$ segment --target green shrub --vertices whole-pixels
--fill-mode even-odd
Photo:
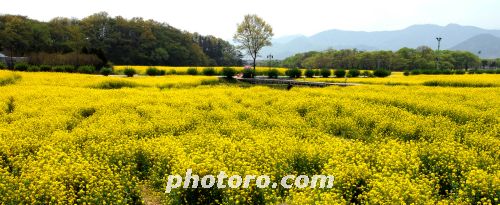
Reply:
[[[489,69],[488,70],[484,70],[485,73],[490,74],[495,74],[495,70]]]
[[[495,84],[491,83],[475,82],[471,82],[449,81],[445,81],[434,80],[430,81],[427,81],[423,83],[423,85],[428,86],[433,86],[452,87],[495,87]]]
[[[140,86],[137,83],[128,81],[129,80],[118,80],[114,79],[112,80],[108,80],[95,84],[97,85],[92,86],[93,88],[102,89],[113,89],[128,88],[132,88]]]
[[[40,71],[44,72],[48,72],[52,70],[52,67],[49,65],[40,65]]]
[[[293,69],[288,69],[285,74],[291,78],[300,78],[302,74],[301,70],[297,68],[291,68]]]
[[[52,67],[52,71],[57,72],[65,72],[65,70],[63,66],[59,65],[58,66],[54,66]]]
[[[233,75],[236,75],[236,70],[234,68],[230,67],[224,67],[222,70],[222,75],[229,79],[231,79],[235,76]]]
[[[415,70],[413,70],[409,73],[412,75],[419,75],[423,72],[421,70],[417,69]]]
[[[191,67],[187,69],[187,74],[190,75],[198,75],[198,73],[197,68]]]
[[[14,69],[18,71],[26,71],[28,69],[29,65],[27,63],[23,62],[18,62],[20,63],[16,63],[14,66]]]
[[[358,77],[360,75],[360,71],[356,69],[350,69],[348,73],[349,77]]]
[[[5,63],[1,62],[0,63],[0,69],[6,69],[7,67],[7,65]]]
[[[500,69],[496,69],[495,73],[498,74],[500,74]]]
[[[155,76],[160,75],[160,70],[159,70],[155,67],[150,67],[146,70],[146,74],[150,76]]]
[[[124,74],[128,77],[132,77],[137,73],[135,69],[129,67],[124,69]]]
[[[255,76],[255,72],[254,72],[253,68],[244,68],[243,73],[243,78],[253,78]]]
[[[101,68],[100,73],[102,75],[107,76],[111,74],[112,74],[113,70],[110,68],[104,67],[106,68]]]
[[[389,70],[382,69],[378,69],[374,71],[373,75],[377,77],[386,77],[391,75],[391,71]]]
[[[464,74],[467,73],[463,70],[456,70],[455,69],[454,74]]]
[[[346,71],[342,69],[338,69],[334,71],[334,73],[335,77],[340,78],[341,78],[346,76]]]
[[[40,67],[36,65],[30,65],[27,70],[29,72],[39,72],[40,71]]]
[[[314,69],[314,75],[317,76],[321,76],[321,70],[319,69]]]
[[[205,68],[204,68],[202,72],[203,72],[203,75],[210,76],[216,75],[216,70],[212,67],[207,67]]]
[[[0,77],[0,86],[4,86],[6,85],[13,84],[17,81],[21,79],[21,76],[17,74],[13,73],[2,77]]]
[[[409,76],[410,75],[410,71],[406,70],[403,72],[404,77],[405,76]]]
[[[78,114],[79,115],[84,118],[87,118],[93,115],[96,111],[96,109],[92,107],[88,107],[90,108],[83,108],[79,109]]]
[[[307,69],[305,72],[305,76],[309,78],[315,77],[314,76],[314,70],[310,69]]]
[[[267,74],[269,78],[273,78],[277,79],[279,75],[279,73],[278,69],[272,68],[274,69],[270,69]]]
[[[76,67],[72,65],[64,65],[61,67],[65,70],[63,72],[73,73],[74,72],[78,69],[74,68]]]
[[[454,73],[450,70],[448,69],[447,69],[443,70],[440,72],[445,75],[450,75]]]
[[[362,72],[362,76],[369,77],[374,77],[374,76],[373,72],[369,71],[370,70],[366,70]]]
[[[177,73],[178,72],[174,69],[170,69],[172,70],[169,70],[168,74],[171,75],[176,75]],[[163,73],[166,74],[165,70]]]
[[[83,66],[79,66],[77,70],[79,72],[77,73],[90,74],[95,73],[95,69],[96,70],[94,66],[89,65],[85,65]]]
[[[331,70],[326,68],[322,68],[320,72],[321,72],[321,76],[325,78],[327,78],[331,76]]]

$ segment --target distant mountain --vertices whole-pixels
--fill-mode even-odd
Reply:
[[[489,34],[500,38],[500,30],[488,30],[471,26],[463,26],[455,24],[450,24],[446,26],[441,26],[428,24],[426,25],[414,25],[402,30],[390,31],[380,31],[372,32],[356,31],[332,30],[324,31],[309,37],[299,35],[289,36],[282,39],[280,38],[273,40],[273,46],[264,48],[262,54],[266,55],[270,53],[274,55],[276,59],[283,59],[296,53],[314,50],[319,51],[331,48],[335,49],[354,48],[361,50],[397,50],[403,47],[415,48],[422,45],[425,45],[436,49],[437,45],[436,37],[442,37],[441,46],[442,49],[449,49],[471,38],[480,34]]]
[[[304,35],[296,34],[298,35],[294,35],[280,36],[282,37],[272,39],[272,43],[275,44],[275,43],[278,44],[284,44],[289,42],[297,38],[301,37],[305,37]]]
[[[480,58],[499,58],[500,56],[500,37],[495,36],[490,34],[481,34],[473,37],[451,48],[450,50],[460,50],[469,51],[473,53],[477,54],[479,53]]]

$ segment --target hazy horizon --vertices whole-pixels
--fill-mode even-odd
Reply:
[[[249,3],[241,1],[218,0],[212,1],[203,1],[189,0],[172,2],[168,1],[161,2],[149,0],[137,1],[128,1],[108,0],[104,1],[92,0],[76,0],[71,2],[59,0],[38,1],[30,0],[10,1],[0,0],[1,5],[0,14],[6,14],[21,15],[42,21],[47,21],[55,17],[82,18],[101,11],[107,12],[111,16],[122,16],[126,18],[140,17],[166,23],[179,29],[191,32],[197,32],[203,35],[213,35],[225,39],[231,39],[236,29],[236,24],[240,22],[245,14],[256,14],[260,16],[272,26],[276,37],[295,35],[304,35],[309,36],[322,31],[333,29],[356,31],[376,31],[399,30],[417,24],[433,24],[443,26],[450,24],[481,27],[487,29],[500,29],[497,19],[500,19],[500,13],[495,10],[500,7],[500,1],[491,0],[463,1],[444,0],[438,2],[429,0],[411,1],[386,0],[374,1],[353,0],[348,2],[340,1],[325,2],[318,0],[311,0],[306,2],[294,0],[283,2],[269,2],[262,0],[256,0]]]

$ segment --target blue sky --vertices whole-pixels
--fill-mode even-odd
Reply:
[[[165,0],[138,0],[132,1],[121,0],[0,0],[0,14],[19,14],[45,21],[57,16],[81,18],[100,11],[106,11],[112,16],[120,15],[127,18],[136,17],[142,17],[168,23],[177,28],[206,35],[213,35],[230,40],[236,29],[236,24],[242,20],[245,14],[257,14],[266,20],[273,28],[276,36],[298,34],[311,35],[329,29],[337,29],[363,31],[393,30],[402,29],[414,24],[431,24],[446,25],[450,23],[476,26],[488,29],[500,29],[500,0],[356,0],[293,0],[283,1],[261,0],[179,0],[175,1]]]

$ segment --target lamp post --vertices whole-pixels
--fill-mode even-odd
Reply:
[[[271,62],[273,58],[273,56],[274,55],[270,54],[268,56],[267,54],[268,63],[268,67],[271,68],[271,63],[273,62]]]
[[[437,57],[437,62],[436,67],[438,71],[439,69],[439,62],[440,58],[439,60],[440,50],[440,43],[442,39],[441,37],[437,37],[436,39],[438,42]]]

